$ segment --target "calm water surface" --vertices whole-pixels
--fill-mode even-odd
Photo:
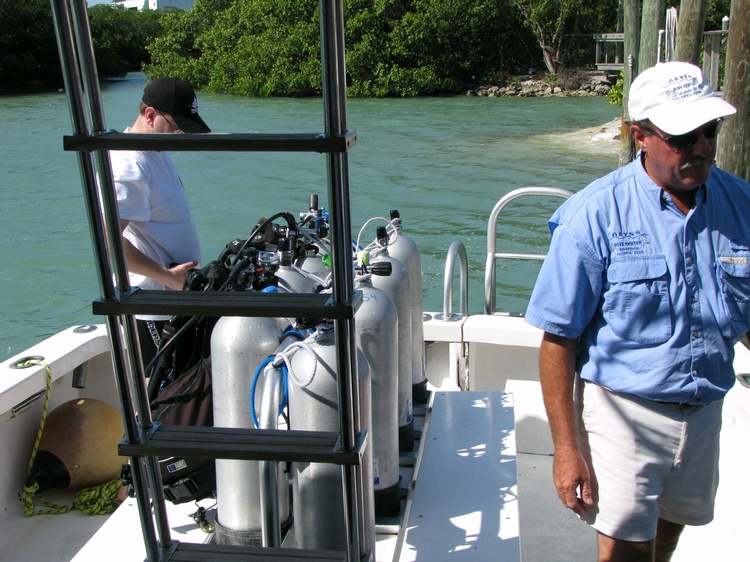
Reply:
[[[368,218],[400,210],[406,233],[416,240],[423,254],[425,310],[441,310],[445,254],[452,241],[461,239],[466,246],[470,271],[470,312],[482,311],[487,220],[495,202],[510,190],[527,185],[547,185],[577,190],[618,165],[615,150],[582,150],[575,142],[565,145],[553,136],[608,122],[620,114],[602,98],[509,99],[461,97],[349,101],[349,128],[358,130],[358,144],[350,153],[350,179],[354,236]],[[69,325],[103,321],[90,313],[91,303],[99,295],[76,157],[62,150],[62,137],[72,131],[65,94],[54,93],[31,96],[0,97],[0,152],[2,156],[0,234],[0,361],[8,358]],[[201,233],[204,261],[214,259],[230,239],[247,236],[259,218],[281,211],[304,212],[310,193],[318,193],[321,206],[327,207],[325,156],[304,154],[172,153],[183,180]],[[200,94],[200,113],[215,132],[319,132],[323,130],[322,102],[314,99],[262,99]],[[519,204],[512,220],[508,220],[509,251],[542,251],[547,241],[545,221],[558,203],[532,198],[530,203]],[[142,74],[131,74],[124,80],[102,84],[107,126],[121,131],[133,122],[145,82]],[[522,311],[538,265],[529,263],[499,268],[498,310]],[[375,236],[372,224],[362,238],[368,242]]]

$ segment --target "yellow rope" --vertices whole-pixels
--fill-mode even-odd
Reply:
[[[94,487],[83,489],[76,493],[73,502],[69,505],[60,505],[54,504],[40,496],[36,496],[39,487],[38,483],[28,486],[24,486],[23,491],[19,496],[26,516],[31,516],[45,514],[59,514],[68,512],[75,508],[89,515],[104,514],[112,513],[121,483],[119,475],[108,482]],[[42,413],[39,427],[30,458],[27,476],[31,473],[41,440],[48,412],[52,380],[52,372],[50,366],[45,362],[34,359],[29,359],[22,366],[40,365],[44,367],[46,372],[46,390]],[[49,509],[36,509],[36,499],[45,505]]]

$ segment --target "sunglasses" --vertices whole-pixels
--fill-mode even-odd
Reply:
[[[158,110],[154,111],[163,118],[169,126],[173,134],[174,133],[183,133],[182,129],[174,122],[168,118],[166,114]]]
[[[718,134],[720,126],[724,119],[720,118],[702,128],[685,134],[672,136],[664,135],[651,128],[643,126],[642,128],[649,133],[654,135],[664,141],[670,146],[676,149],[683,150],[688,149],[698,142],[700,135],[702,135],[708,140],[714,140]]]

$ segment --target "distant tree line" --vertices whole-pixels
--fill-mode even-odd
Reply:
[[[345,0],[348,87],[350,96],[406,96],[454,93],[479,85],[494,83],[505,74],[525,72],[531,67],[543,70],[545,66],[538,38],[553,30],[558,32],[556,70],[583,62],[575,60],[577,34],[612,30],[616,24],[618,0],[602,0],[596,3],[570,0]],[[144,68],[149,76],[179,74],[200,87],[211,91],[260,96],[277,95],[287,96],[317,94],[320,90],[319,26],[317,2],[294,0],[197,0],[192,11],[170,14],[161,20],[166,32],[149,47],[153,61]],[[539,7],[532,15],[518,8],[521,4]],[[558,13],[560,4],[567,6],[565,13]]]
[[[0,36],[0,94],[11,94],[55,90],[63,87],[63,81],[49,0],[0,0],[0,20],[4,29]],[[146,47],[164,30],[158,22],[165,12],[125,10],[122,6],[100,5],[91,6],[88,10],[93,46],[100,78],[114,78],[123,77],[129,72],[142,70],[142,66],[151,59]]]
[[[582,0],[345,0],[348,87],[350,96],[409,96],[454,93],[473,87],[495,83],[510,74],[526,73],[531,68],[556,75],[593,62],[592,33],[617,31],[621,0],[589,2]],[[321,92],[318,4],[315,0],[197,0],[192,11],[133,11],[103,3],[89,8],[89,20],[100,79],[123,77],[127,72],[142,70],[151,78],[168,75],[181,76],[202,90],[252,96],[306,96]],[[0,35],[0,94],[40,91],[63,87],[49,0],[0,0],[0,19],[6,32]],[[731,0],[708,0],[706,29],[718,29]]]

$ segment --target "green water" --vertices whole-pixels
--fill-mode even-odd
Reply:
[[[550,140],[557,135],[608,122],[619,115],[602,97],[523,99],[462,97],[349,101],[349,127],[358,131],[358,144],[350,153],[350,180],[354,237],[366,219],[400,210],[406,233],[418,241],[423,257],[425,310],[441,310],[445,254],[453,240],[462,240],[467,250],[470,272],[469,302],[471,312],[482,311],[487,221],[495,202],[510,190],[527,185],[547,185],[576,190],[618,165],[616,150],[582,149],[575,140],[568,144]],[[90,313],[91,302],[99,296],[76,157],[62,150],[62,137],[72,131],[65,94],[57,93],[31,96],[0,97],[0,153],[2,157],[0,231],[0,361],[13,356],[43,338],[73,324],[103,321]],[[205,262],[216,257],[228,240],[247,235],[259,218],[281,211],[305,211],[310,192],[319,194],[321,206],[327,207],[325,156],[314,154],[216,153],[172,153],[184,181],[200,232]],[[323,132],[322,101],[313,99],[249,99],[200,93],[200,113],[215,132]],[[508,251],[542,251],[547,240],[544,224],[558,202],[545,203],[535,198],[519,206],[504,230],[511,239]],[[133,74],[124,80],[102,85],[107,127],[122,130],[134,121],[144,82],[141,74]],[[498,272],[498,310],[522,311],[538,265],[526,263],[513,267],[502,266]],[[362,240],[371,241],[375,227],[371,225]]]

